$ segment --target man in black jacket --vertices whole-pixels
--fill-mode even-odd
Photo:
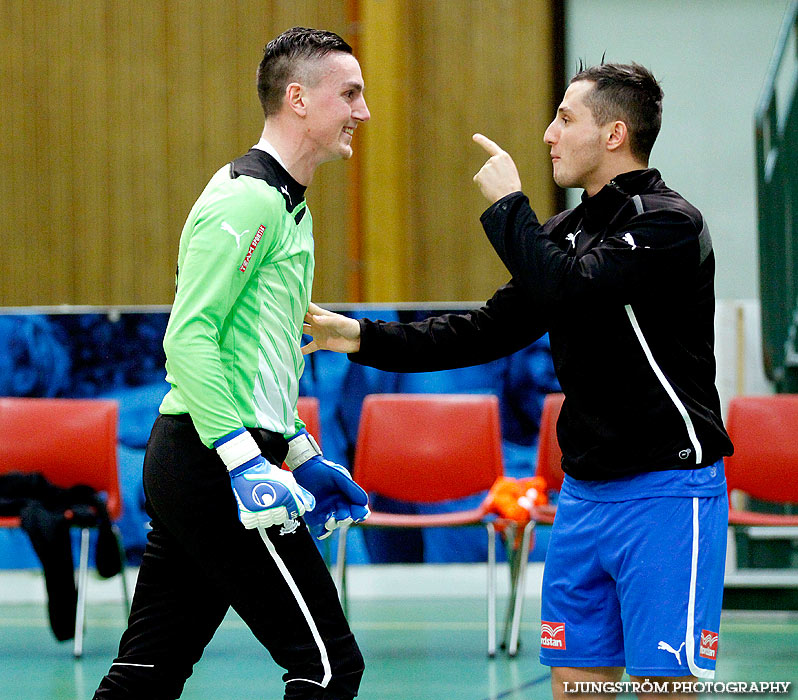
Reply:
[[[566,397],[558,425],[565,477],[546,561],[542,597],[541,662],[551,667],[554,698],[578,695],[585,681],[606,682],[610,692],[626,668],[634,683],[652,677],[676,695],[692,694],[692,680],[714,678],[723,583],[728,507],[722,458],[733,450],[721,421],[719,399],[714,383],[714,256],[709,232],[700,212],[667,186],[647,161],[661,124],[662,91],[653,75],[640,65],[607,64],[580,71],[571,82],[544,139],[550,147],[555,181],[559,186],[584,188],[581,204],[540,224],[531,208],[510,155],[479,133],[474,138],[491,156],[474,179],[491,205],[481,218],[486,234],[513,278],[481,308],[464,314],[451,314],[409,324],[349,319],[313,306],[305,321],[314,340],[305,351],[321,348],[351,353],[350,360],[391,371],[427,371],[483,363],[514,352],[548,331],[557,375]]]

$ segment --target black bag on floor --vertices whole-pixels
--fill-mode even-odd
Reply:
[[[98,531],[95,553],[96,567],[100,576],[110,578],[122,570],[121,550],[104,503],[90,487],[80,486],[64,489],[52,485],[40,474],[11,473],[0,477],[0,515],[20,516],[22,529],[28,534],[34,549],[42,564],[48,600],[48,612],[51,628],[56,639],[64,641],[74,638],[77,598],[70,532],[70,527],[96,527]]]

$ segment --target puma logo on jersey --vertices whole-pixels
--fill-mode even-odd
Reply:
[[[638,247],[631,233],[628,232],[623,235],[622,240],[630,246],[633,251]],[[649,246],[642,246],[642,248],[649,248]]]
[[[682,665],[680,655],[681,649],[686,645],[683,641],[678,650],[673,648],[667,643],[661,640],[658,644],[658,650],[664,650],[670,653],[674,654],[680,666]]]
[[[572,247],[575,249],[576,245],[576,238],[582,230],[578,230],[574,233],[568,234],[565,236],[566,240],[570,242]]]
[[[237,249],[240,249],[240,240],[242,236],[249,232],[249,230],[245,230],[241,233],[237,233],[229,223],[224,220],[221,224],[222,230],[231,235],[236,239],[236,243]]]

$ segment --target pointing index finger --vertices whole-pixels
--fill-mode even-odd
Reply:
[[[489,154],[493,156],[501,154],[503,151],[497,144],[480,133],[477,133],[472,136],[473,141],[479,145]]]

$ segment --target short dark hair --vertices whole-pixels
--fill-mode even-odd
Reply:
[[[277,113],[281,107],[286,85],[298,79],[308,80],[308,76],[303,73],[306,61],[321,58],[335,51],[353,54],[352,47],[338,35],[333,32],[302,27],[293,27],[279,35],[265,46],[264,53],[257,72],[257,88],[261,104],[266,117]]]
[[[580,61],[578,72],[569,82],[592,81],[595,87],[586,94],[585,101],[597,125],[603,125],[611,121],[618,120],[625,122],[628,128],[631,152],[637,159],[647,163],[652,149],[661,127],[663,90],[650,70],[636,63],[626,64],[606,63],[586,68]]]

